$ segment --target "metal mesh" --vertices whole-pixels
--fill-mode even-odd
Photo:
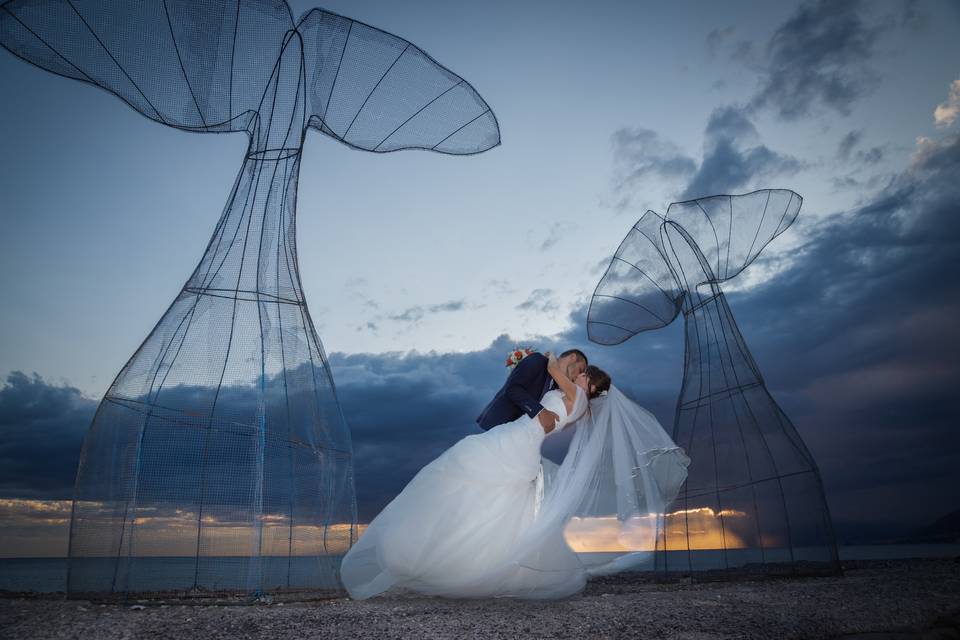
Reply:
[[[773,400],[735,322],[720,285],[746,268],[765,246],[794,222],[803,200],[790,190],[764,190],[737,196],[716,196],[671,204],[664,218],[649,210],[628,233],[596,288],[588,314],[588,335],[593,342],[610,345],[621,343],[639,332],[664,327],[683,312],[686,338],[683,381],[671,437],[691,458],[687,480],[657,537],[656,571],[664,573],[693,572],[702,577],[750,573],[772,574],[831,573],[840,572],[836,541],[817,465],[789,419]]]
[[[147,118],[194,132],[247,132],[250,143],[234,187],[201,261],[163,317],[116,377],[99,406],[82,448],[70,528],[68,590],[71,594],[168,592],[183,593],[339,590],[338,563],[358,535],[350,434],[338,403],[330,369],[306,306],[298,269],[294,226],[297,182],[304,137],[309,126],[356,149],[379,152],[418,148],[453,154],[476,154],[500,143],[495,115],[470,85],[405,40],[342,16],[314,9],[295,23],[284,1],[239,1],[14,0],[0,4],[0,44],[38,67],[110,90]]]

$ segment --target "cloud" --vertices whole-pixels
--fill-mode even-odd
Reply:
[[[330,354],[330,363],[336,380],[338,397],[351,432],[360,520],[368,521],[428,462],[462,437],[481,431],[474,420],[505,379],[504,357],[518,341],[502,335],[483,350],[464,353]],[[82,440],[96,408],[96,402],[83,398],[75,388],[52,385],[37,376],[30,378],[16,371],[8,376],[8,385],[0,390],[0,488],[5,498],[48,500],[70,500]],[[163,457],[165,474],[144,474],[140,489],[144,507],[158,517],[181,517],[194,506],[178,504],[173,495],[192,495],[197,477],[194,439],[169,439]],[[230,520],[232,508],[249,501],[250,484],[239,478],[232,486],[219,489],[217,518]],[[249,387],[233,386],[221,388],[221,402],[239,415],[255,414],[256,393]],[[576,344],[528,335],[520,338],[542,351],[577,347],[592,352],[584,337]],[[177,407],[186,404],[182,397],[202,391],[194,387],[164,389],[165,401]],[[208,459],[224,461],[237,454],[212,441]],[[269,491],[264,498],[265,504],[287,504]],[[553,456],[563,455],[559,442],[553,445]],[[166,495],[156,481],[163,479]],[[232,440],[222,446],[235,446]]]
[[[858,145],[863,136],[863,132],[860,130],[852,130],[845,135],[838,144],[837,157],[843,160],[848,160],[854,147]]]
[[[368,331],[372,333],[378,333],[378,326],[376,323],[368,321],[363,325],[356,327],[356,331],[359,332]]]
[[[487,294],[491,294],[495,296],[509,295],[515,292],[515,290],[510,282],[504,279],[491,279],[486,282],[483,287],[483,292]]]
[[[414,323],[419,321],[428,315],[445,312],[456,311],[463,309],[467,303],[463,300],[454,300],[443,303],[430,305],[421,305],[410,307],[398,314],[386,316],[391,320],[403,322]]]
[[[607,370],[622,387],[665,421],[671,417],[680,374],[675,368],[666,376],[660,365],[664,360],[678,367],[682,358],[682,336],[679,325],[643,341],[637,341],[613,353],[588,342],[585,333],[585,309],[578,309],[572,319],[574,328],[558,336],[500,336],[484,349],[465,353],[347,354],[333,353],[330,357],[338,392],[352,434],[361,520],[369,520],[392,499],[420,468],[464,436],[480,432],[475,419],[505,380],[508,372],[502,362],[516,344],[530,344],[540,351],[580,348],[593,363]],[[559,434],[547,441],[544,454],[559,462],[573,432]]]
[[[836,155],[838,159],[844,162],[849,161],[852,157],[858,160],[863,164],[868,165],[874,165],[882,161],[885,156],[885,147],[875,146],[868,149],[858,149],[854,155],[853,152],[854,148],[858,146],[863,138],[863,132],[860,130],[852,130],[842,138],[838,146]]]
[[[739,139],[747,141],[756,139],[760,136],[744,110],[733,106],[717,107],[712,113],[705,129],[705,136],[708,143],[714,142],[720,139],[728,139],[732,140]]]
[[[955,214],[960,197],[960,138],[921,141],[909,167],[854,210],[838,212],[815,223],[790,265],[759,286],[729,294],[730,307],[775,399],[790,417],[818,463],[833,516],[842,536],[879,537],[925,524],[960,505],[960,449],[955,392],[960,383],[960,336],[954,326],[960,311],[960,218]],[[369,520],[428,462],[463,436],[480,432],[473,420],[506,378],[503,357],[518,341],[544,350],[583,349],[592,361],[611,373],[615,384],[657,416],[669,432],[682,373],[684,329],[682,319],[661,330],[644,333],[615,348],[587,343],[584,327],[586,308],[573,310],[569,330],[557,336],[501,336],[485,349],[463,353],[330,354],[330,361],[342,407],[352,434],[360,520]],[[0,391],[0,423],[2,427],[0,485],[7,497],[69,499],[81,439],[95,407],[76,390],[14,372]],[[548,456],[560,459],[565,433],[548,440]],[[742,122],[731,130],[749,134]]]
[[[540,251],[544,252],[556,245],[563,236],[562,230],[564,226],[560,223],[554,223],[548,231],[545,238],[541,244]]]
[[[462,437],[480,431],[473,420],[504,378],[499,355],[469,353],[465,354],[362,354],[354,355],[332,354],[331,363],[338,386],[338,394],[351,429],[360,516],[365,522],[374,516],[421,467]],[[503,344],[502,351],[506,353],[510,347]]]
[[[950,86],[947,100],[936,107],[934,111],[934,120],[936,127],[945,128],[952,126],[955,122],[960,111],[960,79],[953,81]]]
[[[605,256],[605,257],[593,263],[593,265],[588,267],[587,271],[591,276],[595,276],[598,281],[607,269],[610,263],[610,258]]]
[[[51,498],[71,498],[82,439],[92,420],[97,403],[85,397],[74,387],[51,384],[36,374],[29,376],[19,371],[8,373],[5,386],[0,389],[0,497]]]
[[[717,56],[721,47],[733,38],[735,33],[735,27],[731,26],[720,28],[714,28],[706,35],[706,43],[708,54],[712,58]]]
[[[960,263],[956,247],[960,245],[960,218],[955,214],[960,188],[955,179],[960,165],[960,141],[955,137],[943,141],[922,143],[909,168],[855,211],[839,213],[817,225],[794,259],[794,265],[760,287],[730,296],[731,306],[773,392],[797,425],[821,466],[835,517],[842,521],[869,520],[908,527],[956,508],[960,502],[960,479],[955,462],[960,446],[955,427],[957,413],[952,392],[960,382],[960,339],[951,327],[960,309]]]
[[[592,358],[596,350],[584,337],[569,334],[553,338],[538,336],[499,337],[486,348],[475,352],[436,354],[332,354],[330,360],[337,383],[338,394],[352,432],[357,483],[359,511],[364,521],[374,516],[420,468],[464,436],[480,432],[475,419],[505,380],[508,372],[503,365],[504,356],[519,342],[533,345],[540,351],[581,348]],[[569,436],[562,441],[559,435],[546,452],[557,460],[561,459]]]
[[[858,159],[865,164],[871,165],[876,164],[883,160],[885,152],[883,147],[875,146],[869,149],[858,151],[857,156]]]
[[[866,190],[871,190],[876,188],[884,181],[885,176],[881,174],[877,174],[863,180],[857,178],[852,175],[836,176],[831,177],[831,183],[834,190],[857,189],[862,193]]]
[[[554,290],[547,288],[539,288],[533,290],[524,302],[516,305],[516,309],[522,311],[528,311],[545,312],[557,306],[557,302],[554,296]]]
[[[818,0],[804,3],[777,29],[767,44],[764,62],[758,70],[761,74],[761,85],[750,103],[751,108],[772,108],[782,119],[793,120],[806,115],[819,105],[846,115],[850,113],[852,104],[871,90],[877,83],[877,76],[867,64],[872,57],[878,37],[886,27],[867,25],[861,14],[861,3],[853,1],[837,2],[830,0]]]
[[[955,389],[960,385],[960,335],[952,328],[960,310],[960,219],[956,204],[960,199],[960,136],[939,140],[921,139],[909,166],[853,210],[836,213],[810,226],[804,243],[790,255],[790,268],[778,270],[764,284],[728,294],[731,309],[774,397],[796,425],[821,469],[833,517],[846,540],[867,539],[908,532],[960,506],[960,436],[956,431]],[[634,379],[648,367],[664,376],[671,371],[673,343],[639,349],[629,354],[617,350],[677,330],[678,321],[663,330],[639,335],[611,352],[619,380]],[[751,136],[750,126],[734,115],[716,121],[710,132],[726,131]],[[634,387],[637,392],[649,392],[643,400],[664,407],[676,390],[662,385],[651,396],[645,382]],[[763,268],[768,260],[763,255],[751,269]]]
[[[683,154],[675,144],[649,129],[637,128],[620,128],[612,134],[615,161],[627,170],[623,177],[623,182],[630,182],[650,174],[663,177],[684,176],[693,172],[695,165],[693,159]]]
[[[926,172],[941,172],[946,169],[955,168],[958,163],[956,154],[949,152],[957,145],[958,136],[954,135],[944,140],[936,140],[921,136],[917,138],[915,150],[910,159],[907,175]]]
[[[759,133],[750,118],[748,109],[735,106],[724,106],[713,110],[705,128],[703,159],[699,165],[691,158],[683,154],[674,143],[653,131],[640,128],[622,128],[613,133],[615,169],[614,184],[618,200],[614,207],[621,211],[631,208],[633,195],[651,179],[658,188],[675,181],[683,199],[732,192],[754,184],[757,180],[779,175],[795,173],[805,166],[803,162],[789,155],[777,153],[761,143]]]
[[[795,173],[804,166],[802,162],[791,156],[778,153],[759,143],[759,134],[744,109],[730,106],[716,108],[712,113],[705,130],[703,160],[683,193],[683,198],[692,198],[732,192],[752,184],[759,179],[778,175]]]
[[[732,60],[743,63],[749,63],[754,53],[753,42],[743,39],[735,41],[736,29],[733,25],[721,28],[714,28],[706,35],[705,42],[709,58],[716,58],[726,51]]]
[[[616,207],[621,210],[628,208],[631,203],[631,193],[646,181],[653,180],[659,183],[666,182],[678,182],[686,179],[696,171],[696,162],[685,154],[671,141],[661,136],[653,130],[641,128],[619,128],[611,136],[614,155],[615,170],[614,189],[620,199]]]

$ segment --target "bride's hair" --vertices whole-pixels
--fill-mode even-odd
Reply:
[[[585,372],[593,389],[588,395],[590,399],[598,397],[601,393],[609,390],[611,383],[611,376],[597,366],[589,365]]]

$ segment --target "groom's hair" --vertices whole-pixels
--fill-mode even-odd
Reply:
[[[589,364],[588,360],[586,356],[583,352],[578,349],[571,349],[561,353],[559,357],[564,357],[574,353],[578,358],[583,360],[584,364],[588,366]]]

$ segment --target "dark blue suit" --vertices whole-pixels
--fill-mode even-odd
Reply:
[[[543,408],[539,401],[545,392],[549,390],[553,381],[547,371],[547,358],[539,353],[533,353],[520,361],[508,377],[505,383],[476,420],[483,430],[488,430],[495,426],[513,421],[525,413],[533,419]]]

